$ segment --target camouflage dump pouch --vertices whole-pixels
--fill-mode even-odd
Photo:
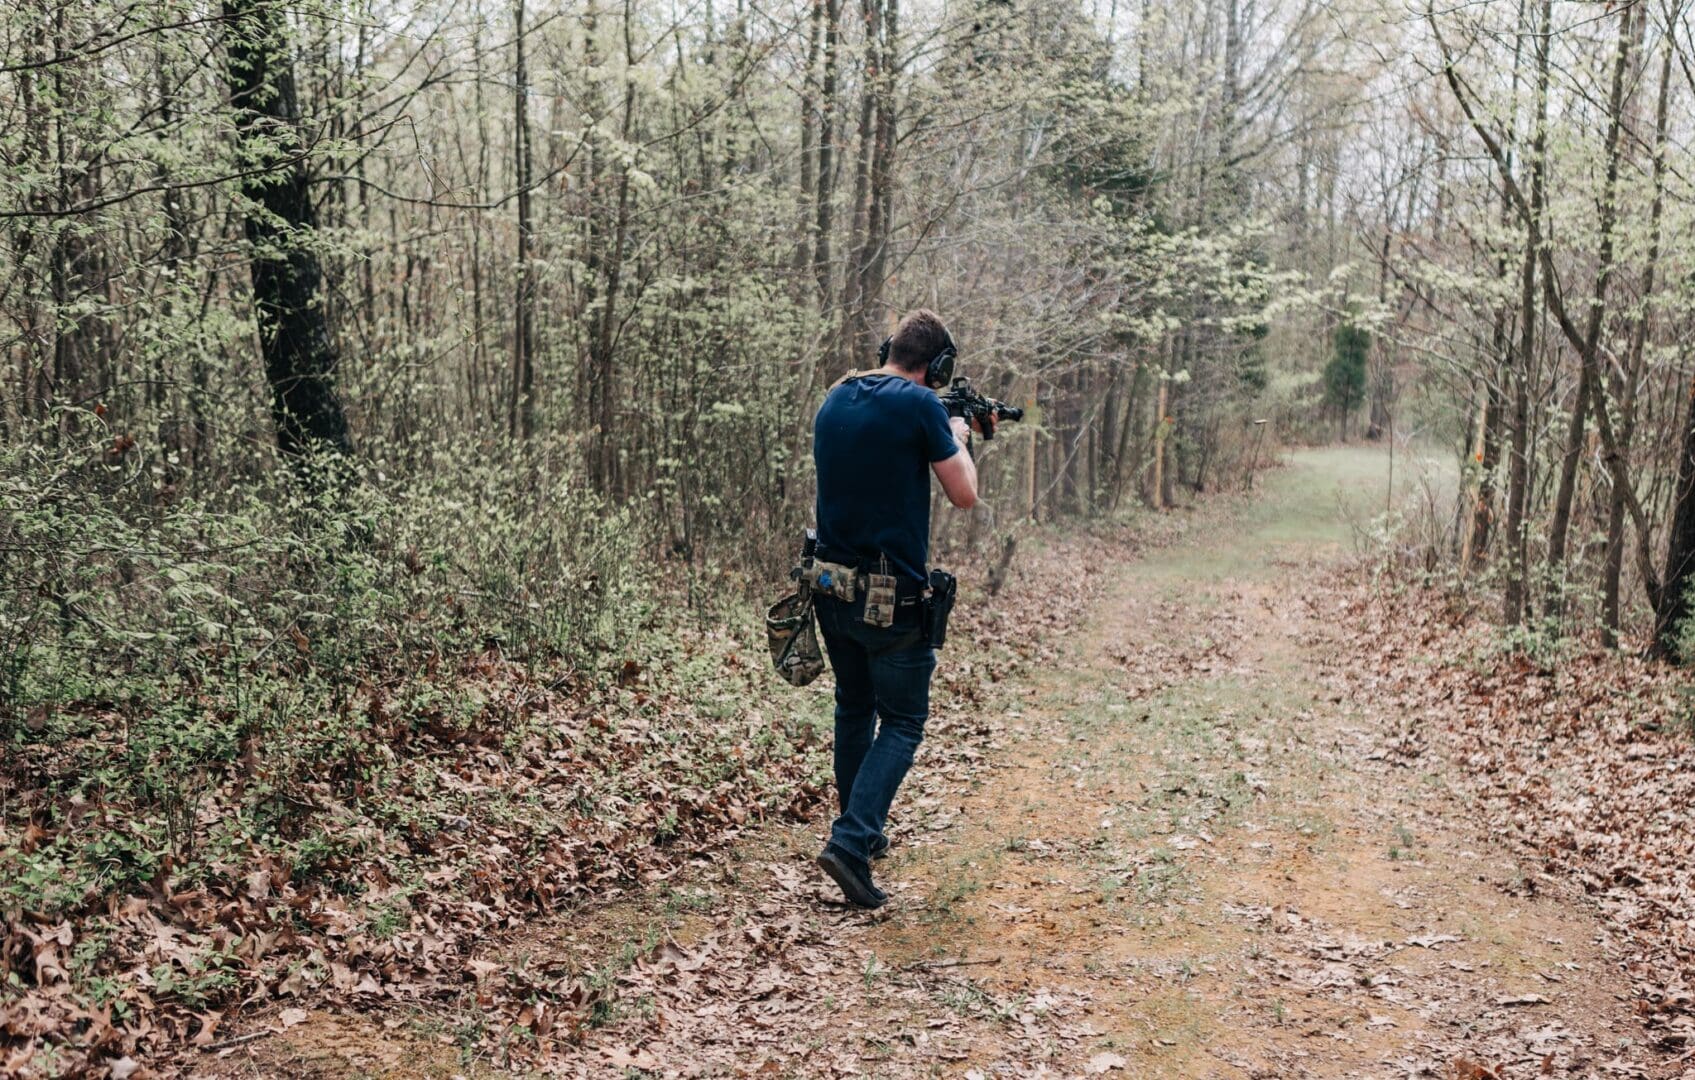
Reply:
[[[797,687],[808,685],[823,672],[825,664],[818,641],[810,589],[803,589],[786,595],[769,608],[766,618],[767,638],[774,666],[784,680]]]

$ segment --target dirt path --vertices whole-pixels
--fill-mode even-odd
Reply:
[[[809,864],[823,837],[822,825],[766,829],[757,840],[590,915],[541,926],[489,960],[488,979],[507,971],[587,973],[589,1017],[580,1048],[548,1058],[545,1073],[592,1076],[772,1076],[1483,1077],[1676,1075],[1644,1046],[1588,913],[1573,897],[1521,896],[1528,871],[1472,828],[1441,764],[1410,755],[1391,702],[1349,700],[1331,688],[1349,650],[1320,579],[1349,537],[1343,505],[1380,505],[1382,457],[1364,450],[1301,453],[1251,505],[1218,503],[1193,515],[1183,540],[1110,573],[1094,614],[1045,672],[999,702],[998,736],[963,746],[940,724],[899,807],[894,853],[878,872],[895,901],[873,916],[840,907]],[[493,1067],[460,1060],[453,1047],[479,1018],[473,1000],[457,1016],[318,1017],[206,1068],[207,1075],[479,1075]]]

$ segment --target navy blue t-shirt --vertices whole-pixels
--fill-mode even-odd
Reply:
[[[814,454],[818,488],[817,525],[821,557],[833,562],[868,563],[885,554],[894,573],[922,583],[927,577],[931,464],[949,458],[959,450],[945,409],[934,392],[907,379],[889,374],[850,379],[829,392],[814,421]]]

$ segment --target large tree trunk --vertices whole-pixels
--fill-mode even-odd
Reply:
[[[155,410],[158,451],[165,467],[166,482],[175,483],[180,472],[171,459],[170,449],[177,451],[178,460],[190,460],[200,453],[207,429],[203,418],[204,403],[196,390],[188,395],[189,410],[195,421],[188,430],[171,416],[171,376],[167,369],[164,351],[160,350],[155,360],[148,397]],[[166,229],[163,244],[164,266],[173,285],[190,257],[188,238],[193,228],[187,204],[188,192],[168,191],[163,197]],[[175,103],[171,85],[170,66],[164,50],[156,52],[161,140],[174,121]],[[174,316],[180,294],[167,287],[160,300],[161,312],[167,321]],[[192,387],[204,384],[204,359],[196,348],[190,361]],[[170,170],[161,165],[158,172],[159,182],[167,186],[171,180]],[[190,430],[194,435],[191,443],[188,437]]]
[[[841,288],[838,368],[856,367],[855,355],[863,356],[869,351],[865,342],[871,333],[867,316],[866,271],[870,258],[871,173],[877,149],[877,100],[881,85],[881,0],[860,0],[863,42],[863,60],[857,128],[857,151],[854,164],[849,242],[847,250],[849,258]]]
[[[321,266],[308,240],[316,225],[302,143],[297,128],[299,113],[284,9],[266,0],[224,0],[223,11],[228,28],[227,69],[240,146],[251,167],[263,171],[243,182],[242,193],[252,203],[245,215],[245,231],[251,247],[250,270],[261,348],[272,393],[272,413],[280,449],[291,457],[324,450],[344,454],[352,450],[347,423],[334,383],[337,358],[325,314]]]
[[[1634,439],[1637,415],[1636,391],[1642,376],[1644,352],[1651,322],[1649,309],[1655,290],[1661,242],[1661,224],[1664,197],[1665,153],[1667,135],[1672,49],[1664,45],[1655,120],[1652,173],[1653,196],[1650,208],[1649,245],[1642,277],[1640,305],[1634,320],[1625,377],[1615,390],[1620,402],[1621,430],[1619,454],[1628,456]],[[1604,639],[1610,647],[1618,644],[1621,621],[1620,588],[1623,562],[1626,507],[1626,491],[1615,482],[1610,494],[1602,605]],[[1638,28],[1639,35],[1645,27],[1645,18]]]
[[[1683,424],[1672,518],[1669,534],[1664,583],[1657,601],[1653,651],[1655,655],[1686,662],[1691,658],[1678,646],[1680,632],[1691,611],[1691,578],[1695,576],[1695,380],[1692,380],[1684,403]]]
[[[862,270],[862,301],[868,314],[879,304],[886,270],[892,208],[894,166],[893,159],[896,142],[896,84],[898,76],[896,45],[898,29],[898,0],[883,0],[882,39],[875,131],[875,151],[871,172],[866,242],[868,255]],[[869,324],[866,344],[873,345],[879,336]]]
[[[1107,359],[1106,387],[1100,410],[1099,420],[1091,439],[1090,496],[1091,512],[1096,512],[1104,508],[1110,497],[1106,490],[1113,466],[1112,456],[1118,445],[1117,427],[1122,378],[1122,368],[1116,357]]]
[[[1487,562],[1491,542],[1496,531],[1496,500],[1499,464],[1506,418],[1506,392],[1514,373],[1509,309],[1504,306],[1495,308],[1490,345],[1493,370],[1486,377],[1479,483],[1469,535],[1469,550],[1462,562],[1462,575],[1468,571],[1473,560]],[[1515,36],[1512,72],[1512,97],[1516,114],[1525,34]],[[1502,249],[1496,258],[1496,272],[1504,287],[1511,270],[1506,250]],[[1512,201],[1502,189],[1500,213],[1503,232],[1513,217]],[[1438,231],[1442,217],[1444,169],[1439,181],[1436,217]],[[1520,0],[1516,25],[1522,26],[1529,0]],[[1513,573],[1517,544],[1509,549],[1509,574]]]
[[[1542,584],[1544,591],[1544,612],[1552,616],[1563,610],[1564,585],[1560,578],[1565,558],[1576,486],[1576,477],[1583,450],[1592,389],[1589,365],[1580,362],[1577,385],[1569,416],[1564,450],[1561,456],[1558,480],[1549,531],[1549,542]]]
[[[1631,44],[1633,7],[1625,7],[1620,13],[1609,105],[1609,125],[1606,140],[1607,166],[1600,204],[1598,267],[1586,328],[1580,347],[1580,368],[1577,398],[1573,407],[1550,533],[1547,592],[1543,606],[1550,615],[1563,611],[1565,587],[1561,579],[1569,532],[1577,468],[1581,457],[1585,422],[1592,394],[1599,395],[1597,383],[1601,378],[1597,356],[1600,333],[1605,320],[1607,289],[1613,270],[1615,203],[1619,167],[1624,91]],[[1595,407],[1605,409],[1605,400],[1598,400]]]
[[[1163,372],[1160,376],[1155,414],[1153,471],[1151,487],[1153,509],[1162,510],[1168,503],[1168,480],[1166,474],[1166,445],[1169,427],[1166,423],[1166,413],[1168,406],[1170,378]]]
[[[1390,412],[1394,391],[1392,366],[1388,343],[1383,335],[1373,335],[1368,381],[1369,406],[1365,437],[1373,443],[1384,438],[1391,424]],[[1388,269],[1391,252],[1394,207],[1385,199],[1386,226],[1380,244],[1378,278],[1378,302],[1380,306],[1386,305]]]
[[[614,368],[617,331],[624,316],[619,309],[625,266],[625,247],[629,235],[631,211],[631,161],[627,158],[620,159],[611,235],[606,240],[600,288],[602,302],[595,327],[592,351],[599,391],[594,417],[597,448],[596,480],[599,491],[610,496],[621,493],[623,474],[620,466],[616,436],[618,384]],[[636,82],[625,80],[619,133],[620,145],[629,146],[634,122]],[[627,70],[634,70],[636,64],[632,2],[625,0],[622,26]]]
[[[1110,509],[1116,511],[1123,493],[1126,477],[1126,461],[1132,461],[1128,475],[1134,478],[1140,469],[1141,431],[1141,411],[1139,406],[1146,375],[1146,365],[1139,357],[1135,363],[1124,414],[1118,433],[1117,445],[1112,457],[1112,468]]]

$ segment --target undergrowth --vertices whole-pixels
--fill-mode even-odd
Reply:
[[[810,696],[768,720],[749,708],[768,679],[738,592],[723,590],[687,602],[637,570],[645,523],[537,464],[464,460],[398,485],[368,474],[325,486],[287,470],[211,498],[163,497],[95,454],[49,453],[37,445],[0,449],[0,950],[0,1034],[63,1073],[183,1037],[241,996],[301,997],[320,990],[365,993],[395,978],[428,979],[434,952],[459,950],[515,910],[551,906],[639,872],[658,850],[762,814],[810,805],[821,789],[820,711]]]
[[[6,819],[0,904],[57,918],[112,892],[141,888],[168,867],[175,880],[192,883],[255,842],[280,851],[305,872],[331,871],[357,853],[361,840],[312,827],[324,800],[370,805],[392,824],[439,797],[426,779],[404,800],[383,799],[403,777],[395,756],[423,731],[449,738],[480,729],[519,739],[526,720],[462,684],[467,661],[512,657],[568,673],[629,641],[653,607],[629,580],[633,524],[559,478],[539,486],[521,470],[467,463],[451,486],[425,480],[394,488],[367,477],[332,496],[316,496],[287,471],[225,500],[143,500],[101,466],[21,446],[0,452],[0,735],[8,745]]]

